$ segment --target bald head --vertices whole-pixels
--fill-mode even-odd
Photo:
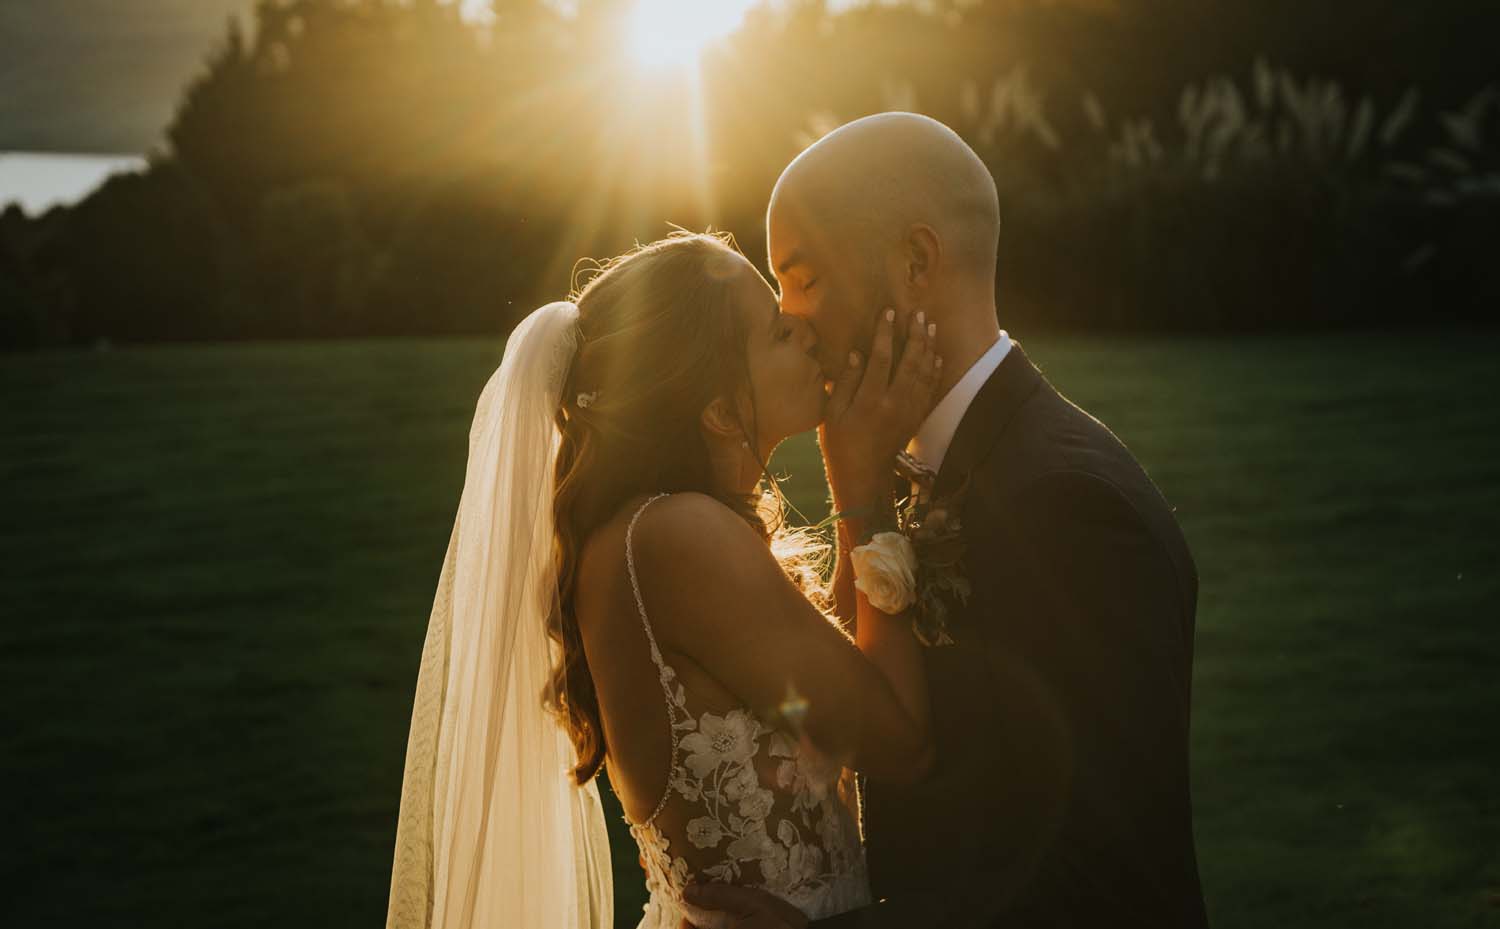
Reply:
[[[938,346],[946,372],[967,370],[973,360],[998,338],[995,273],[999,229],[998,200],[994,182],[983,162],[956,133],[933,119],[909,113],[888,113],[861,119],[835,130],[805,150],[784,170],[773,192],[767,216],[768,257],[779,287],[782,312],[808,320],[816,337],[815,349],[826,376],[836,378],[848,368],[851,351],[868,353],[886,307],[902,321],[921,311],[938,327]]]
[[[911,113],[885,113],[853,121],[828,134],[801,153],[783,172],[774,189],[768,210],[768,225],[779,222],[803,227],[803,234],[845,243],[867,259],[896,243],[916,224],[928,225],[940,239],[946,272],[973,281],[993,282],[999,231],[999,208],[995,182],[981,159],[953,130],[931,118]]]

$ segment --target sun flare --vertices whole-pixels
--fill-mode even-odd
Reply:
[[[704,47],[736,30],[756,0],[638,0],[630,18],[629,46],[634,59],[643,66],[654,68],[686,67],[695,64]]]

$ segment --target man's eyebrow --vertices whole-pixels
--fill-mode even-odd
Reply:
[[[799,264],[803,263],[804,259],[800,249],[793,249],[792,251],[775,270],[777,275],[784,275],[793,267]]]

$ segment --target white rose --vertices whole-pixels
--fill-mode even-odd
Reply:
[[[869,543],[852,549],[851,556],[856,579],[854,585],[857,590],[864,593],[875,608],[890,614],[899,614],[915,602],[915,573],[917,562],[915,551],[909,539],[899,532],[881,532],[874,534]]]

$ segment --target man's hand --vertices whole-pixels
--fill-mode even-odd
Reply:
[[[679,929],[806,929],[809,921],[802,912],[782,899],[761,890],[719,883],[690,883],[684,890],[686,915]]]

